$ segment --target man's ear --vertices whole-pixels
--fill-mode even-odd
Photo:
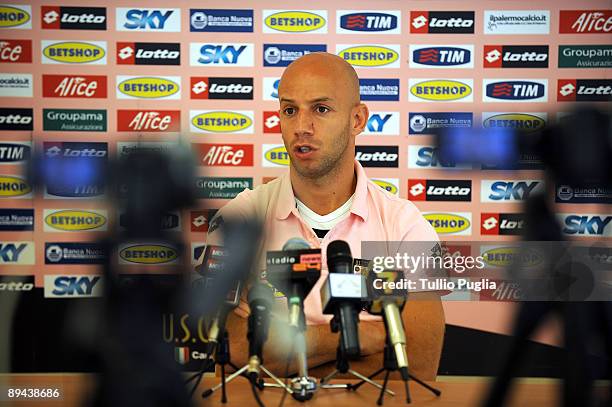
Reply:
[[[364,129],[367,124],[369,117],[369,111],[366,105],[361,103],[352,109],[352,116],[353,122],[351,130],[353,136],[359,135]]]

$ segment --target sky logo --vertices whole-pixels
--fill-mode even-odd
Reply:
[[[180,32],[180,9],[175,8],[171,9],[145,9],[117,8],[116,15],[116,31],[152,31],[175,32]]]
[[[190,43],[190,66],[253,66],[254,60],[254,48],[253,44],[230,44]]]
[[[371,112],[371,113],[366,126],[363,132],[364,135],[399,135],[400,116],[399,112]]]

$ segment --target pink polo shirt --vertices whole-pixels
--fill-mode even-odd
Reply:
[[[311,228],[301,217],[297,209],[294,195],[288,171],[282,176],[253,190],[245,190],[218,211],[217,215],[225,216],[256,217],[262,220],[264,225],[264,240],[260,258],[258,262],[261,270],[265,269],[265,252],[271,250],[281,250],[289,238],[300,237],[306,240],[313,248],[321,248],[323,268],[320,278],[304,302],[305,313],[308,324],[328,324],[331,316],[323,315],[320,297],[320,289],[327,277],[326,245],[335,240],[345,240],[349,245],[354,258],[361,258],[361,241],[439,241],[434,229],[411,202],[390,193],[369,180],[363,168],[358,161],[354,161],[357,180],[353,202],[348,216],[329,230],[321,242]],[[209,244],[219,244],[214,231],[207,236]],[[379,320],[380,318],[363,312],[360,316],[362,320]],[[237,311],[244,316],[248,314]]]

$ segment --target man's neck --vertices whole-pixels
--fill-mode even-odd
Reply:
[[[311,210],[320,215],[325,215],[330,213],[342,206],[355,192],[357,178],[354,167],[354,162],[351,162],[351,166],[346,165],[331,172],[323,177],[315,179],[307,178],[301,176],[291,168],[290,173],[290,178],[295,196]]]

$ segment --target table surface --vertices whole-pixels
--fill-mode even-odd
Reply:
[[[35,401],[31,399],[13,402],[0,402],[0,405],[60,407],[80,406],[83,395],[92,388],[96,376],[89,374],[6,374],[0,375],[0,384],[4,392],[7,386],[20,387],[60,387],[63,394],[63,401]],[[449,377],[439,377],[437,382],[428,383],[442,391],[442,395],[437,397],[413,381],[409,382],[412,401],[412,406],[452,407],[465,406],[474,407],[479,405],[491,379],[468,377]],[[284,406],[349,406],[354,407],[371,405],[376,406],[379,390],[369,385],[364,385],[355,392],[342,389],[318,389],[312,400],[302,403],[295,400],[288,394],[285,400]],[[514,386],[509,406],[526,407],[534,406],[545,407],[558,405],[557,393],[561,382],[551,379],[518,379]],[[239,377],[227,385],[228,403],[222,405],[220,389],[206,400],[200,398],[201,391],[220,382],[218,378],[205,378],[197,391],[193,406],[257,406],[246,379]],[[402,381],[389,381],[388,387],[397,393],[394,397],[386,395],[384,406],[406,406],[404,387]],[[283,392],[275,388],[267,388],[259,394],[266,407],[278,406]],[[331,383],[346,383],[346,380],[336,380]]]

